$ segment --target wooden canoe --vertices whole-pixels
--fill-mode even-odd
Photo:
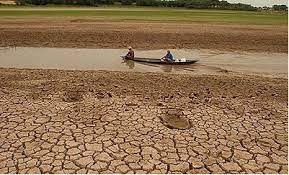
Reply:
[[[161,61],[161,59],[148,58],[144,58],[136,57],[132,60],[133,59],[129,59],[124,56],[121,56],[123,59],[130,60],[137,62],[142,62],[154,64],[161,64],[176,65],[184,65],[196,63],[199,60],[186,60],[186,62],[174,62],[170,63],[166,61]]]

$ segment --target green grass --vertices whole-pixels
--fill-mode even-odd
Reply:
[[[81,18],[99,19],[116,20],[127,20],[150,21],[167,21],[190,22],[205,22],[220,23],[243,24],[271,25],[287,25],[288,19],[287,14],[283,13],[250,12],[244,11],[215,10],[194,10],[182,9],[160,8],[119,8],[115,7],[97,8],[90,8],[60,7],[62,8],[54,7],[36,7],[34,8],[28,7],[24,8],[0,8],[0,18],[36,18],[47,17],[60,18],[64,17]]]

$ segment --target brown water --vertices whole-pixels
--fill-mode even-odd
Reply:
[[[171,50],[174,56],[177,58],[198,59],[198,63],[191,65],[158,65],[138,63],[131,61],[125,61],[120,58],[120,55],[126,55],[126,49],[87,49],[65,48],[40,48],[18,47],[16,48],[0,48],[0,67],[13,68],[30,68],[53,69],[76,70],[101,70],[124,71],[153,72],[165,72],[187,74],[217,74],[223,72],[229,71],[247,74],[259,74],[267,76],[283,77],[287,77],[288,69],[288,55],[280,53],[259,53],[237,52],[225,52],[213,50],[189,50],[185,49],[177,50]],[[160,58],[165,54],[166,50],[136,50],[135,53],[137,57],[143,57]]]

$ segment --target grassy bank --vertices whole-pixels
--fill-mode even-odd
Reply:
[[[287,14],[277,13],[255,12],[239,11],[217,10],[196,10],[180,9],[158,8],[121,8],[111,7],[103,8],[105,7],[97,8],[78,8],[70,7],[72,8],[64,7],[59,8],[57,7],[43,7],[37,8],[28,7],[24,8],[0,8],[0,18],[31,18],[54,17],[60,18],[63,17],[89,18],[113,20],[130,20],[153,21],[168,21],[191,22],[204,22],[221,23],[244,24],[274,25],[286,25],[288,20]]]

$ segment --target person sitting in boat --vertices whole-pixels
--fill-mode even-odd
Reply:
[[[167,50],[167,54],[163,57],[161,58],[170,63],[174,62],[174,60],[173,56],[170,51],[171,50]]]
[[[134,52],[131,46],[129,46],[128,49],[129,50],[125,57],[128,59],[134,59]]]

